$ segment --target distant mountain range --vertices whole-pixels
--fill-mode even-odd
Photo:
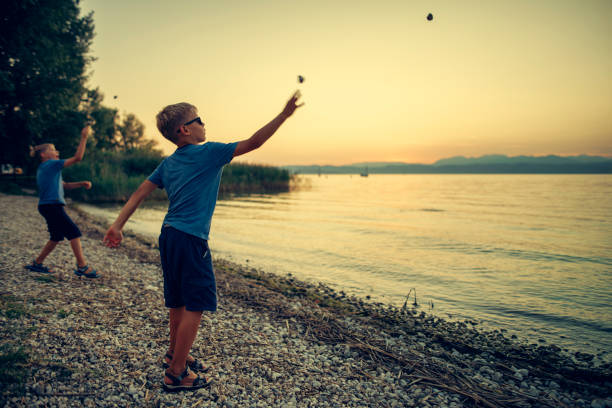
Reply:
[[[439,160],[431,165],[396,162],[364,162],[341,166],[321,165],[291,165],[282,167],[293,173],[300,174],[360,174],[366,172],[370,174],[608,174],[612,173],[612,158],[607,157],[583,155],[575,156],[517,156],[511,157],[503,155],[487,155],[479,157],[471,158],[459,156]]]

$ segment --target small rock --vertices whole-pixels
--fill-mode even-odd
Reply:
[[[530,386],[528,391],[526,392],[530,395],[534,397],[537,397],[540,393],[540,392],[537,388],[532,385],[533,386]]]
[[[520,375],[524,378],[528,376],[529,372],[527,369],[520,369],[516,371],[517,373],[522,374]]]
[[[593,408],[606,408],[607,406],[606,402],[604,400],[600,399],[595,399],[591,402],[590,407]]]

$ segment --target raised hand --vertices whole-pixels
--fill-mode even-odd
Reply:
[[[287,103],[285,107],[282,112],[284,116],[288,117],[292,115],[296,109],[304,105],[304,103],[297,104],[297,102],[301,96],[301,92],[298,90],[294,92],[294,93]]]
[[[89,124],[87,124],[82,128],[81,133],[81,137],[82,139],[86,139],[88,136],[91,130],[91,128]]]

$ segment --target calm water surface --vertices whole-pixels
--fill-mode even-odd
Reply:
[[[215,255],[278,274],[290,273],[304,280],[321,281],[346,292],[401,306],[411,288],[416,288],[421,310],[447,318],[476,320],[487,329],[502,328],[526,341],[553,343],[571,350],[598,354],[598,360],[610,361],[612,349],[612,175],[371,175],[367,177],[336,175],[332,176],[303,176],[311,187],[277,195],[259,195],[219,201],[213,218],[210,245]],[[127,227],[141,233],[158,235],[166,207],[138,209]],[[84,206],[85,210],[113,219],[119,208],[103,209]]]

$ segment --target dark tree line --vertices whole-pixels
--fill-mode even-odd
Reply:
[[[92,147],[101,150],[119,150],[140,148],[153,149],[153,142],[144,139],[144,126],[132,113],[121,118],[116,110],[102,105],[103,95],[98,89],[90,90],[86,88],[87,68],[95,60],[89,53],[94,36],[93,13],[81,16],[78,0],[1,0],[0,5],[0,163],[9,163],[26,168],[30,173],[37,164],[29,157],[29,146],[52,141],[61,152],[71,152],[76,146],[81,128],[89,114],[96,122],[93,128]]]
[[[128,113],[123,115],[119,115],[118,110],[102,105],[103,95],[97,88],[93,90],[88,90],[85,96],[82,100],[82,109],[87,113],[88,117],[94,120],[93,131],[93,142],[96,149],[104,151],[123,151],[142,150],[150,152],[155,150],[156,142],[145,138],[144,130],[145,130],[144,124],[132,113]]]

